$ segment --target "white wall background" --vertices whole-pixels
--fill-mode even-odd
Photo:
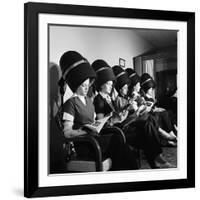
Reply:
[[[65,51],[72,50],[78,51],[82,55],[87,58],[90,63],[94,62],[97,59],[104,59],[111,67],[119,64],[119,58],[122,58],[126,60],[126,67],[133,67],[133,62],[132,58],[139,55],[144,52],[149,50],[153,47],[143,39],[137,35],[134,31],[123,29],[101,28],[78,27],[60,26],[50,26],[50,61],[59,64],[59,60],[61,56]]]
[[[0,51],[1,59],[0,87],[1,95],[0,101],[1,109],[1,125],[0,156],[0,195],[1,199],[23,199],[23,117],[23,6],[24,0],[10,0],[6,1],[2,1],[0,14],[1,26],[0,37],[1,53]],[[200,100],[200,81],[199,77],[200,73],[200,60],[199,56],[196,56],[196,111],[196,137],[196,185],[196,189],[185,189],[154,191],[121,193],[94,195],[88,195],[64,197],[56,197],[50,199],[85,199],[117,199],[142,199],[166,200],[173,199],[199,199],[200,191],[200,139],[199,135],[200,129],[199,123],[200,117],[200,104],[198,103]],[[164,1],[156,0],[142,0],[138,1],[128,0],[89,0],[85,1],[77,0],[50,0],[47,2],[55,2],[91,5],[125,7],[166,10],[192,11],[196,11],[196,55],[199,55],[200,49],[200,5],[198,4],[199,0],[181,0],[183,1],[173,0]]]

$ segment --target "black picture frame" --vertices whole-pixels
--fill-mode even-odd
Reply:
[[[121,58],[119,58],[119,66],[122,66],[120,67],[125,68],[126,63],[125,59]]]
[[[41,197],[48,196],[71,195],[102,193],[119,192],[137,191],[180,188],[184,188],[195,187],[195,13],[191,12],[183,12],[139,9],[121,8],[96,7],[92,6],[70,5],[57,4],[35,3],[28,2],[24,6],[24,84],[25,82],[24,89],[24,193],[25,197]],[[187,134],[187,178],[183,179],[134,182],[124,182],[114,183],[66,186],[55,186],[39,187],[38,172],[39,174],[38,163],[38,133],[38,117],[39,113],[38,98],[39,97],[38,90],[39,83],[38,74],[38,16],[41,13],[86,16],[92,16],[130,18],[156,20],[160,20],[179,21],[187,23]]]

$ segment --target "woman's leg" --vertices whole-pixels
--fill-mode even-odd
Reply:
[[[175,130],[174,129],[174,128],[171,117],[170,116],[170,115],[167,110],[160,112],[156,112],[156,116],[157,115],[159,119],[158,119],[160,127],[165,130],[165,131],[169,133]]]
[[[162,151],[159,140],[158,134],[156,128],[154,125],[153,121],[149,119],[150,120],[142,121],[143,120],[138,121],[133,124],[130,125],[126,132],[127,143],[136,148],[143,149],[146,156],[146,158],[151,168],[157,168],[156,166],[155,159]]]
[[[172,142],[176,141],[177,138],[175,134],[174,133],[175,128],[174,127],[171,121],[168,111],[163,111],[161,112],[157,112],[155,113],[156,121],[157,119],[159,126],[159,130],[158,128],[161,137],[166,140],[169,141],[174,141]]]
[[[106,154],[111,157],[113,165],[112,170],[125,170],[138,169],[138,168],[135,151],[126,143],[126,138],[125,138],[123,133],[122,130],[117,127],[112,127],[114,128],[110,128],[106,129],[103,131],[104,133],[99,139],[102,137],[106,137],[106,135],[111,133],[111,137],[108,145],[106,150]]]

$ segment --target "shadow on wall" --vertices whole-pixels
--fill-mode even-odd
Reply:
[[[64,153],[63,148],[64,138],[61,131],[58,127],[56,123],[55,117],[61,104],[60,94],[58,84],[58,82],[61,76],[61,71],[59,66],[54,63],[50,63],[49,66],[49,117],[50,121],[49,126],[49,136],[50,154],[48,164],[50,164],[49,172],[52,173],[58,173],[64,169]]]
[[[61,76],[60,68],[57,64],[50,62],[49,67],[50,72],[49,75],[49,88],[50,100],[49,98],[50,106],[50,117],[55,116],[55,115],[57,112],[57,107],[60,105],[59,92],[58,82]]]

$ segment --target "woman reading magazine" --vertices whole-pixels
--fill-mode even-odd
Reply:
[[[133,69],[129,68],[126,71],[130,80],[130,83],[128,89],[128,98],[134,105],[134,110],[137,114],[138,115],[138,119],[136,123],[134,123],[132,127],[135,127],[141,132],[146,134],[142,135],[148,137],[150,142],[145,144],[144,142],[149,140],[144,140],[142,139],[138,141],[143,149],[144,147],[147,157],[149,157],[148,154],[156,149],[161,149],[160,138],[160,131],[161,129],[157,120],[157,119],[152,112],[154,105],[155,104],[150,101],[146,101],[145,98],[140,95],[140,78],[136,72]],[[159,166],[163,168],[173,167],[175,167],[168,162],[167,162],[161,153],[156,155],[154,159],[155,166]],[[130,132],[131,130],[131,126],[129,131]],[[156,144],[154,146],[153,143],[154,143]],[[152,160],[151,158],[150,161]]]

